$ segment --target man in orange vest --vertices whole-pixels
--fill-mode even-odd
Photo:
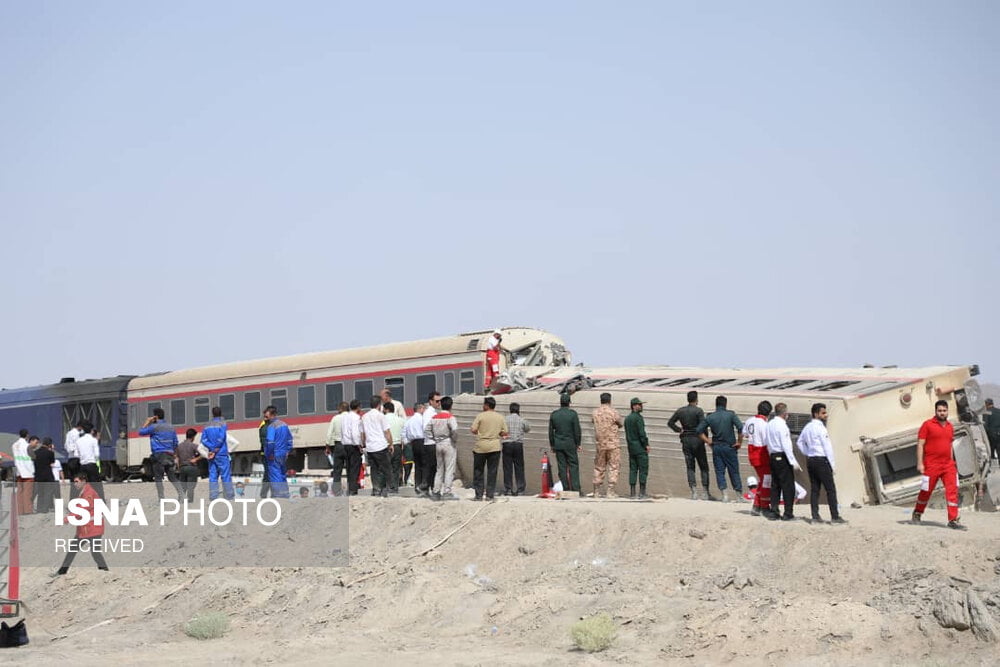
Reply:
[[[85,507],[91,514],[90,522],[76,527],[76,540],[70,540],[70,547],[61,566],[57,571],[57,575],[65,575],[73,561],[77,551],[85,550],[90,552],[99,569],[105,571],[109,569],[100,550],[94,550],[94,541],[100,541],[104,532],[104,526],[96,523],[95,501],[100,498],[92,486],[88,483],[86,474],[81,472],[74,475],[73,484],[79,494],[79,498],[86,501]],[[82,549],[83,545],[87,545],[88,549]]]
[[[943,483],[947,507],[948,525],[951,529],[962,530],[967,528],[959,522],[958,487],[958,471],[953,456],[954,429],[948,418],[949,407],[946,401],[940,400],[935,403],[935,416],[924,422],[918,433],[917,458],[917,467],[922,477],[921,487],[912,516],[912,523],[919,523],[939,478]]]
[[[489,393],[493,383],[499,375],[500,353],[502,336],[501,330],[495,329],[488,341],[486,353],[486,369],[484,387],[485,391]]]

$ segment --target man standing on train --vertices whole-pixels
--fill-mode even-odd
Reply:
[[[277,410],[275,406],[271,405],[265,409],[265,417],[268,421],[267,432],[267,446],[265,452],[268,478],[270,483],[272,498],[289,498],[289,489],[287,481],[287,458],[293,446],[293,438],[289,428],[286,423],[277,418]]]
[[[688,405],[679,408],[669,420],[668,425],[675,433],[679,433],[687,472],[687,479],[691,492],[691,499],[698,499],[695,478],[695,463],[700,469],[702,486],[707,500],[715,500],[709,489],[709,476],[706,446],[697,433],[697,429],[705,417],[704,411],[698,406],[698,392],[693,390],[687,393]]]
[[[489,339],[487,344],[486,357],[486,369],[484,386],[484,390],[488,393],[491,389],[493,383],[499,375],[500,354],[501,348],[502,334],[499,329],[495,329]]]
[[[165,474],[170,483],[175,487],[179,500],[183,500],[183,490],[175,473],[175,450],[178,444],[178,439],[173,426],[166,422],[163,408],[154,408],[152,416],[147,419],[139,430],[139,436],[149,436],[152,460],[152,469],[159,500],[164,500],[163,478]]]
[[[215,500],[219,495],[219,483],[221,478],[224,496],[228,500],[233,500],[235,496],[232,482],[231,469],[231,461],[227,441],[227,423],[223,420],[221,407],[215,405],[212,409],[212,420],[204,427],[201,437],[201,442],[208,449],[209,484],[209,500]]]
[[[957,530],[967,530],[959,521],[958,486],[958,473],[953,454],[954,429],[948,418],[949,407],[946,400],[938,400],[935,405],[935,416],[925,421],[918,432],[917,455],[917,468],[922,477],[921,487],[911,519],[913,523],[919,523],[939,479],[943,482],[947,507],[948,527]]]
[[[767,444],[768,417],[773,409],[771,403],[765,400],[760,402],[757,407],[757,414],[745,422],[742,433],[743,437],[747,444],[748,459],[760,482],[754,498],[754,503],[750,513],[755,516],[766,515],[770,512],[771,478],[770,462]]]
[[[549,444],[558,463],[560,480],[565,491],[581,491],[579,476],[579,452],[582,442],[581,429],[578,413],[569,407],[571,401],[569,393],[561,393],[560,398],[560,408],[551,413],[549,423]]]

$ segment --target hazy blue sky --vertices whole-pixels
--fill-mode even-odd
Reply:
[[[563,335],[578,360],[594,365],[656,363],[710,366],[981,363],[986,379],[999,379],[1000,239],[1000,5],[994,2],[882,2],[815,3],[525,2],[488,3],[8,2],[0,5],[0,197],[5,269],[2,387],[170,369],[234,360],[430,337],[501,325],[534,325]]]

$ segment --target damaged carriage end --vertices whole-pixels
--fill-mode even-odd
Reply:
[[[980,511],[996,511],[1000,505],[1000,474],[991,474],[988,439],[980,415],[985,407],[979,383],[970,378],[959,388],[935,388],[936,396],[953,395],[959,419],[954,425],[953,451],[959,475],[960,505],[971,505]],[[912,504],[919,494],[922,477],[917,469],[916,451],[918,428],[905,431],[878,438],[861,437],[860,451],[870,498],[881,504]]]

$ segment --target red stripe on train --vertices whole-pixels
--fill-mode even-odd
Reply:
[[[369,373],[357,373],[335,376],[326,376],[318,378],[310,378],[303,382],[295,381],[295,386],[303,386],[327,383],[333,381],[342,381],[408,374],[413,373],[423,373],[435,371],[474,368],[482,366],[481,362],[464,362],[449,364],[409,368],[399,368],[375,374]],[[167,400],[193,396],[218,395],[241,391],[264,389],[289,386],[289,382],[285,381],[231,386],[218,389],[181,392],[170,394],[160,394],[138,398],[129,397],[128,404],[161,400]],[[203,382],[214,382],[217,380],[204,380]]]

